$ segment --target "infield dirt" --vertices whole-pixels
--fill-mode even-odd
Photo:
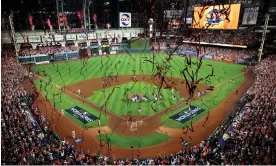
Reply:
[[[130,131],[130,127],[126,127],[126,116],[121,117],[107,111],[101,110],[110,117],[108,125],[109,126],[84,129],[79,126],[66,116],[61,116],[60,111],[55,110],[49,102],[45,100],[44,96],[41,92],[36,100],[39,109],[48,120],[54,130],[59,133],[61,139],[65,139],[74,145],[71,133],[75,129],[77,137],[83,137],[84,141],[76,146],[80,150],[88,150],[94,153],[100,153],[104,155],[111,154],[116,157],[123,158],[132,158],[132,150],[134,158],[137,158],[138,151],[137,147],[133,149],[129,148],[122,148],[114,146],[111,146],[111,150],[108,149],[106,144],[101,144],[95,137],[99,135],[99,131],[102,134],[109,132],[115,132],[122,135],[137,136],[146,135],[155,132],[163,133],[171,137],[168,141],[152,147],[140,148],[139,150],[140,154],[139,157],[142,158],[174,153],[184,148],[180,144],[180,137],[182,137],[193,145],[196,145],[209,136],[221,123],[224,119],[231,111],[239,100],[242,94],[250,87],[253,82],[253,77],[251,73],[247,71],[243,84],[238,88],[240,92],[236,95],[234,90],[222,103],[210,112],[209,119],[204,127],[205,117],[203,117],[193,124],[194,132],[189,132],[185,135],[181,129],[177,129],[165,127],[161,125],[160,116],[166,112],[159,113],[150,117],[146,116],[135,116],[136,121],[143,120],[143,125],[139,126],[136,132]],[[102,79],[99,78],[71,85],[66,87],[64,92],[71,97],[81,101],[90,106],[98,110],[99,110],[99,107],[90,103],[82,97],[87,97],[92,95],[94,91],[102,89]],[[114,80],[113,86],[129,82],[130,76],[118,76],[118,82]],[[25,80],[23,84],[26,89],[30,91],[34,90],[33,88],[34,84],[29,80]],[[187,91],[184,84],[178,90],[181,96],[187,96]],[[137,79],[147,78],[143,82],[153,83],[149,76],[137,76]],[[81,89],[81,98],[74,93],[77,89]],[[199,88],[205,89],[207,87],[203,85],[199,85]],[[179,79],[174,81],[184,81]]]

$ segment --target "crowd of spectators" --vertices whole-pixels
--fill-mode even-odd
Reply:
[[[187,149],[171,155],[162,156],[146,159],[120,159],[87,152],[79,152],[71,145],[67,141],[59,139],[58,135],[54,133],[47,121],[34,103],[34,100],[37,95],[36,93],[29,93],[25,91],[20,82],[31,74],[24,67],[17,63],[11,52],[4,51],[1,57],[2,63],[1,92],[1,115],[1,127],[2,131],[1,138],[1,158],[2,164],[20,164],[24,165],[35,164],[66,164],[70,165],[74,164],[121,165],[137,165],[154,164],[161,165],[170,164],[174,165],[189,164],[197,165],[198,164],[221,164],[225,165],[236,164],[271,164],[276,163],[276,99],[276,55],[270,57],[264,60],[254,68],[256,80],[252,87],[247,92],[249,108],[245,111],[241,111],[234,120],[228,131],[229,137],[223,145],[220,142],[222,135],[219,131],[197,145],[187,147]],[[223,126],[220,128],[228,128],[228,126]]]
[[[188,41],[192,41],[196,42],[201,41],[199,42],[216,43],[223,44],[242,45],[253,45],[258,43],[260,38],[261,38],[261,34],[259,33],[248,31],[231,31],[227,32],[223,31],[208,31],[206,32],[194,32],[192,33],[193,35],[189,37],[184,38],[184,40]]]
[[[183,49],[189,51],[194,51],[196,52],[198,48],[200,56],[201,55],[208,55],[220,57],[235,59],[248,59],[258,55],[258,51],[255,49],[250,49],[232,48],[217,47],[211,46],[204,46],[198,47],[198,45],[187,44],[183,44],[178,48]]]
[[[19,53],[20,56],[39,55],[37,54],[53,54],[59,52],[73,51],[77,51],[78,49],[78,47],[74,46],[68,46],[64,47],[60,46],[41,46],[36,49],[29,48],[21,49]]]
[[[174,40],[170,40],[166,42],[163,40],[161,40],[157,42],[153,42],[152,45],[153,50],[160,52],[164,51],[166,49],[173,49],[177,48],[177,50],[183,50],[193,52],[196,54],[197,54],[197,49],[200,56],[201,55],[209,55],[215,57],[237,59],[242,60],[251,59],[256,56],[258,55],[258,51],[255,49],[232,48],[226,47],[220,47],[212,46],[200,45],[200,48],[199,45],[191,44],[177,44]]]

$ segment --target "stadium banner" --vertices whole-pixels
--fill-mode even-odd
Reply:
[[[87,35],[85,34],[77,34],[77,39],[80,40],[86,40],[87,39]]]
[[[28,42],[31,43],[41,43],[41,36],[28,36]]]
[[[98,119],[97,117],[88,112],[81,108],[77,106],[64,110],[68,113],[76,118],[81,122],[85,124],[88,123],[92,122]]]
[[[131,37],[137,37],[137,34],[134,32],[132,32],[131,35]]]
[[[104,32],[103,34],[101,33],[96,33],[97,37],[97,39],[101,39],[104,38]]]
[[[97,39],[97,34],[95,33],[90,33],[87,35],[88,39],[88,40],[95,39]]]
[[[106,33],[105,36],[106,34],[106,38],[111,39],[115,38],[114,37],[114,33]]]
[[[257,22],[259,7],[247,7],[249,8],[245,8],[244,11],[242,24],[245,25],[255,25]]]
[[[214,59],[217,60],[222,60],[222,58],[218,56],[214,56]]]
[[[62,35],[54,35],[55,42],[56,41],[64,41],[64,36]]]
[[[238,45],[228,44],[214,43],[200,42],[187,41],[183,41],[183,43],[190,43],[195,44],[210,45],[219,46],[230,47],[243,48],[247,48],[247,46],[243,45]]]
[[[110,54],[117,54],[117,51],[110,51]]]
[[[77,40],[76,35],[72,34],[66,34],[66,40]]]
[[[205,109],[194,106],[191,106],[174,115],[170,117],[172,119],[177,121],[181,123],[184,123],[190,120],[194,117],[198,115],[204,111]]]
[[[240,10],[241,5],[239,4],[228,4],[226,5],[205,6],[203,7],[195,7],[194,10],[193,28],[197,28],[220,29],[237,29],[238,25]]]
[[[23,38],[25,37],[19,36],[21,37],[16,37],[16,43],[26,43],[27,41]]]
[[[231,62],[233,62],[233,59],[231,58],[224,58],[224,61]]]
[[[53,42],[55,37],[54,35],[43,35],[42,37],[41,35],[42,41],[42,43],[46,43]],[[64,41],[64,37],[65,36],[61,35],[63,39],[62,41]]]
[[[119,15],[119,23],[120,27],[131,27],[131,13],[124,12],[120,12]]]
[[[123,37],[130,38],[131,37],[131,33],[123,33]]]
[[[183,12],[183,10],[164,10],[164,14],[165,18],[170,19],[179,17],[177,18],[180,18]]]

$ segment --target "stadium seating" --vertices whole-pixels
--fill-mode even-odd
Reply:
[[[231,126],[224,126],[220,129],[231,129],[230,136],[226,145],[222,145],[220,142],[222,136],[220,130],[216,133],[200,143],[200,144],[175,154],[164,156],[159,156],[147,159],[121,160],[111,157],[104,156],[87,152],[77,152],[68,142],[60,140],[50,127],[47,121],[33,103],[34,99],[37,94],[30,94],[25,91],[21,84],[22,77],[27,76],[28,72],[24,67],[17,63],[13,52],[4,50],[1,57],[2,63],[2,82],[1,86],[2,92],[1,104],[2,118],[1,125],[2,131],[1,150],[2,154],[1,158],[2,164],[70,164],[88,164],[131,165],[152,164],[161,165],[170,164],[174,165],[189,164],[202,164],[206,165],[213,164],[229,164],[255,165],[258,164],[276,164],[276,155],[275,151],[276,143],[276,62],[276,55],[273,55],[256,65],[254,70],[256,77],[255,83],[247,92],[247,102],[249,106],[245,111],[240,111],[234,119]],[[44,138],[36,134],[36,129],[30,121],[40,126],[39,128],[45,133]]]

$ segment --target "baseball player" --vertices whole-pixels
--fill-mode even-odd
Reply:
[[[138,111],[141,115],[142,110],[139,106]]]
[[[78,93],[80,96],[80,89],[78,89]]]
[[[64,116],[64,110],[62,109],[61,111],[61,115]]]
[[[75,131],[72,131],[72,136],[74,140],[75,138]]]
[[[173,100],[177,100],[177,98],[174,94],[173,96]]]

